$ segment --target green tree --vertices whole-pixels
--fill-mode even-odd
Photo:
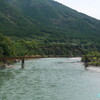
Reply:
[[[13,44],[13,43],[10,38],[6,37],[4,37],[4,36],[0,34],[0,57],[11,57],[15,55],[15,50]]]

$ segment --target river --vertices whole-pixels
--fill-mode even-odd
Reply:
[[[18,63],[14,64],[15,68],[12,68],[0,70],[0,100],[100,100],[100,73],[94,72],[87,70],[84,69],[84,67],[83,63],[80,62],[80,58],[40,58],[42,59],[29,60],[25,61],[25,64],[26,68],[24,69],[20,69],[20,63]]]

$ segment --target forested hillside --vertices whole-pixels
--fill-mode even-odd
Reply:
[[[72,9],[52,0],[0,0],[0,33],[3,35],[0,35],[0,42],[1,40],[0,47],[0,57],[22,56],[28,55],[32,55],[53,56],[71,56],[69,57],[76,56],[80,56],[91,51],[100,51],[100,38],[99,40],[100,34],[100,21],[84,14],[78,12]],[[10,37],[11,39],[7,38]],[[4,37],[7,36],[9,37]]]
[[[1,0],[0,3],[0,31],[1,33],[11,37],[26,38],[28,38],[40,40],[48,42],[66,42],[70,40],[76,39],[77,40],[90,40],[99,41],[100,31],[100,21],[83,14],[78,12],[63,5],[52,0]]]

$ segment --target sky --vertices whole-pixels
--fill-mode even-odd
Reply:
[[[57,1],[69,7],[78,11],[86,14],[100,20],[100,0],[54,0]]]

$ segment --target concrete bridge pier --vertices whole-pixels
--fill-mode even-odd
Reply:
[[[23,57],[22,62],[21,68],[23,68],[21,69],[25,68],[25,59]]]

